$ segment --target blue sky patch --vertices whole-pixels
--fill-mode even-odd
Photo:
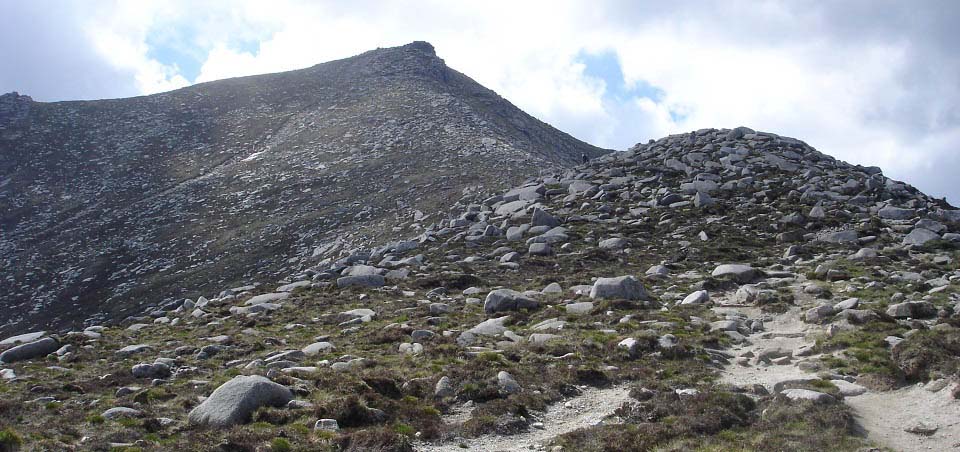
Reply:
[[[606,86],[605,97],[616,102],[623,102],[629,99],[639,97],[648,98],[658,103],[664,98],[665,92],[661,89],[645,81],[639,81],[631,86],[627,85],[616,53],[612,51],[605,51],[595,54],[581,52],[575,60],[585,65],[584,75],[604,81]]]
[[[149,33],[145,40],[148,50],[146,56],[167,66],[175,67],[182,76],[188,80],[193,81],[199,75],[200,69],[206,56],[206,52],[201,51],[195,47],[193,36],[189,29],[183,28],[169,29],[156,33]]]
[[[195,33],[188,27],[168,29],[161,32],[148,34],[146,41],[148,48],[147,56],[165,65],[175,67],[181,76],[192,82],[199,76],[200,70],[208,55],[210,49],[198,47]],[[260,42],[254,38],[245,40],[234,40],[227,45],[233,50],[256,55],[259,51]]]

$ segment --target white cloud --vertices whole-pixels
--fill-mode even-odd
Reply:
[[[801,138],[825,152],[855,163],[882,166],[890,176],[907,180],[922,189],[960,201],[960,190],[948,175],[958,170],[956,152],[960,131],[960,58],[955,54],[957,3],[932,1],[908,4],[854,0],[837,4],[815,5],[776,1],[658,2],[491,1],[487,2],[393,1],[320,2],[295,0],[226,2],[226,1],[127,2],[100,8],[85,24],[95,46],[108,64],[130,74],[141,93],[152,93],[195,82],[299,68],[381,47],[400,45],[415,40],[430,40],[450,66],[465,73],[534,115],[578,137],[603,146],[624,148],[636,142],[702,127],[748,126]],[[643,82],[664,90],[663,99],[610,99],[604,81],[588,76],[578,55],[612,50],[620,59],[626,84]],[[148,37],[190,29],[190,39],[182,43],[204,59],[198,76],[189,82],[178,71],[151,58]],[[257,42],[253,49],[236,45],[238,40]],[[931,164],[936,160],[954,163],[952,167]],[[671,112],[685,113],[675,120]]]

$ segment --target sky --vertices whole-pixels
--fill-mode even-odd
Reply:
[[[293,0],[0,0],[0,92],[18,91],[40,101],[112,98],[155,93],[222,78],[296,69],[382,47],[402,45],[415,40],[430,41],[447,64],[492,89],[531,114],[583,140],[606,148],[625,149],[636,143],[706,127],[725,128],[744,126],[802,139],[819,150],[848,162],[883,168],[887,176],[907,182],[929,194],[960,205],[960,25],[960,1],[837,0],[833,1],[640,1],[361,0],[341,1]]]

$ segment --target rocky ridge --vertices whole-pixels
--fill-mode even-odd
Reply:
[[[251,279],[271,279],[316,262],[314,252],[353,248],[376,239],[413,234],[433,219],[423,214],[440,210],[481,185],[489,189],[505,188],[540,171],[579,163],[583,154],[593,157],[608,152],[579,141],[535,119],[466,76],[446,66],[429,43],[417,42],[294,71],[204,83],[166,93],[126,99],[41,103],[16,93],[0,95],[0,288],[5,309],[0,310],[0,333],[12,334],[32,328],[68,328],[120,319],[127,315]]]
[[[277,281],[231,288],[147,312],[118,326],[93,326],[64,334],[37,333],[4,339],[1,419],[39,448],[92,449],[123,447],[171,449],[200,444],[213,451],[300,448],[322,450],[511,450],[519,446],[545,450],[731,450],[868,450],[879,445],[906,451],[953,448],[960,408],[960,269],[960,212],[872,169],[845,164],[795,139],[739,128],[677,134],[533,179],[493,197],[469,194],[415,237],[352,250],[321,250],[315,262]],[[226,400],[243,400],[230,406],[215,429],[202,414]],[[585,401],[583,396],[612,403],[608,410]],[[917,399],[930,404],[930,409],[905,409]],[[923,399],[901,395],[922,390]]]

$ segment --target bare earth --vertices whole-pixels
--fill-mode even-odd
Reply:
[[[622,385],[604,389],[584,387],[581,394],[550,406],[537,420],[545,424],[543,429],[531,429],[526,432],[510,436],[486,435],[477,438],[457,440],[442,444],[419,443],[414,447],[419,452],[462,451],[466,450],[492,452],[499,451],[525,451],[541,449],[554,437],[581,428],[601,423],[625,402],[630,400],[628,386]],[[465,418],[461,413],[444,418],[445,423],[462,422]]]

